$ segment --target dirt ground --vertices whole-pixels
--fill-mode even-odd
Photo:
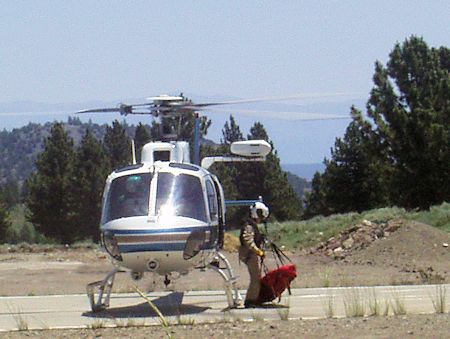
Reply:
[[[396,226],[388,225],[380,226],[373,231],[373,225],[363,225],[314,248],[291,253],[287,253],[297,266],[299,274],[292,287],[366,286],[383,285],[416,284],[450,282],[450,234],[420,223],[396,221]],[[103,278],[112,266],[104,252],[94,248],[48,248],[28,246],[4,247],[0,248],[0,296],[21,295],[38,295],[76,293],[85,293],[86,284]],[[172,329],[176,338],[183,338],[188,336],[209,337],[257,338],[262,332],[264,337],[293,338],[302,335],[309,337],[323,337],[333,333],[335,337],[348,337],[356,335],[360,337],[429,337],[447,337],[450,332],[449,314],[442,316],[424,316],[384,317],[357,319],[331,319],[316,321],[301,320],[288,322],[202,325],[191,327],[177,327]],[[219,275],[211,271],[195,271],[174,281],[166,289],[177,291],[223,289],[223,282]],[[111,329],[76,331],[52,332],[51,337],[134,337],[163,337],[167,335],[159,329],[141,329],[127,329]],[[238,264],[237,253],[225,253],[239,277],[239,288],[246,288],[248,281],[246,266]],[[162,277],[147,275],[138,284],[142,290],[165,290]],[[114,292],[133,292],[134,283],[129,277],[129,273],[124,272],[117,275]],[[30,335],[40,337],[44,332],[26,332]],[[275,265],[269,254],[267,259],[268,267]],[[8,337],[20,337],[20,333],[9,333]],[[435,332],[444,328],[445,332]]]
[[[190,338],[215,338],[219,339],[226,338],[240,339],[265,338],[290,339],[305,338],[386,338],[448,338],[450,329],[449,314],[443,315],[410,315],[398,317],[379,317],[313,320],[266,321],[222,323],[216,324],[181,325],[164,329],[159,326],[145,327],[110,328],[75,330],[53,330],[0,333],[0,338],[16,339],[25,338],[128,338],[138,339],[145,338],[166,338],[170,336],[175,339]]]

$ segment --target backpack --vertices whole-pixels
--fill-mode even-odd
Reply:
[[[287,288],[290,295],[290,284],[297,276],[296,265],[292,264],[288,264],[279,267],[276,269],[267,272],[265,276],[261,278],[261,287],[258,299],[258,302],[261,303],[273,301],[274,299],[279,298],[279,302],[281,299],[281,295]]]

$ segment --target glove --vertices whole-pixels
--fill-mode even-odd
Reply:
[[[265,252],[263,250],[259,249],[258,250],[257,255],[260,257],[264,257],[265,256]]]

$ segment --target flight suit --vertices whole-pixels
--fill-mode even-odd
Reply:
[[[250,276],[250,280],[245,301],[245,306],[250,306],[258,304],[258,299],[261,286],[260,280],[261,276],[260,261],[260,257],[264,256],[264,252],[262,248],[264,243],[264,238],[258,228],[256,222],[252,219],[248,219],[241,228],[240,237],[239,259],[247,265],[248,271]]]

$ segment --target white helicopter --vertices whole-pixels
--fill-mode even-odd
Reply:
[[[207,157],[199,161],[199,132],[200,120],[196,112],[211,106],[259,101],[260,99],[196,104],[182,96],[161,96],[149,98],[148,103],[130,105],[122,104],[115,108],[106,108],[82,110],[77,113],[118,112],[123,115],[134,114],[148,114],[160,119],[160,129],[163,141],[147,143],[142,149],[141,162],[137,165],[133,146],[133,164],[127,167],[115,170],[107,179],[103,199],[102,216],[100,226],[102,246],[111,258],[114,268],[103,280],[87,284],[87,292],[92,311],[96,312],[109,307],[111,293],[116,273],[122,269],[130,270],[132,279],[140,280],[147,271],[165,276],[165,283],[169,285],[172,275],[183,275],[196,268],[209,268],[219,273],[225,281],[225,291],[229,307],[234,307],[242,303],[242,298],[236,286],[236,277],[229,262],[220,249],[223,244],[226,204],[223,189],[217,177],[207,170],[214,162],[233,162],[264,161],[266,156],[271,152],[271,145],[263,140],[254,140],[235,142],[230,145],[231,156]],[[195,114],[194,151],[194,161],[190,162],[190,147],[186,141],[177,141],[179,135],[173,129],[169,132],[164,130],[169,119],[180,118],[188,114]],[[233,201],[232,205],[250,205],[260,200]],[[332,116],[333,119],[345,117]]]

